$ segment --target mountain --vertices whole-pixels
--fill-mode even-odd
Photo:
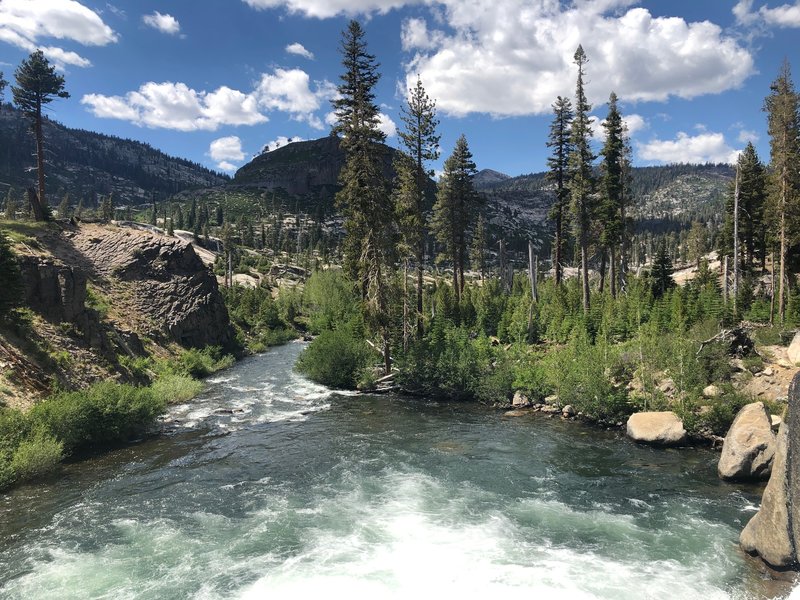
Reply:
[[[734,176],[734,169],[728,165],[674,165],[633,168],[631,190],[633,195],[630,216],[637,221],[637,230],[662,230],[667,223],[679,222],[680,227],[688,227],[694,219],[717,224],[721,223],[724,200]],[[529,238],[540,248],[549,244],[550,230],[547,215],[554,198],[553,184],[547,178],[545,172],[504,178],[494,171],[482,176],[482,170],[476,177],[476,186],[487,198],[486,209],[491,228],[498,233],[501,227],[506,242],[511,249],[523,250]]]
[[[481,169],[475,176],[472,181],[477,189],[486,189],[503,182],[511,178],[509,175],[490,169]]]
[[[45,119],[43,124],[47,162],[47,179],[48,201],[51,205],[57,205],[65,193],[69,193],[74,202],[83,199],[85,205],[94,206],[97,196],[113,192],[118,206],[126,204],[139,204],[149,201],[154,191],[161,198],[189,188],[203,188],[222,185],[231,179],[188,160],[170,156],[144,143],[83,130],[69,128],[51,119]],[[35,184],[35,147],[29,124],[20,111],[7,104],[0,106],[0,196],[4,197],[9,184],[16,189],[19,196],[24,189]]]

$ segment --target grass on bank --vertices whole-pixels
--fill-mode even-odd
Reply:
[[[56,393],[38,403],[26,413],[12,408],[0,408],[0,489],[45,475],[55,470],[60,462],[77,451],[102,449],[126,442],[146,433],[169,404],[185,402],[202,392],[203,382],[198,379],[233,365],[234,358],[221,352],[219,348],[187,349],[172,360],[145,358],[129,362],[128,368],[156,373],[150,386],[137,386],[107,381],[94,384],[82,390]]]

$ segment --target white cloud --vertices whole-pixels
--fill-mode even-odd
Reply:
[[[741,129],[737,137],[738,141],[742,143],[752,142],[755,143],[760,139],[759,135],[754,131],[745,129]]]
[[[149,82],[141,85],[138,91],[129,92],[124,96],[105,96],[101,94],[90,94],[82,96],[81,103],[89,106],[94,115],[101,118],[116,118],[130,121],[136,124],[154,128],[163,128],[183,131],[206,130],[215,130],[222,125],[251,125],[266,122],[268,118],[258,111],[256,99],[252,96],[223,86],[213,92],[197,91],[181,83],[165,82],[161,83]]]
[[[162,14],[155,10],[152,14],[144,15],[142,20],[146,25],[166,34],[172,35],[176,35],[180,33],[180,25],[177,19],[168,14]]]
[[[415,49],[426,50],[430,50],[434,48],[444,40],[445,34],[441,31],[436,30],[429,32],[427,28],[427,24],[425,20],[420,18],[410,18],[403,21],[401,32],[401,41],[403,50],[410,51]]]
[[[678,132],[676,139],[672,140],[666,140],[654,139],[646,143],[637,144],[638,155],[642,160],[663,163],[727,163],[732,164],[737,160],[739,151],[732,148],[726,142],[723,134],[712,132],[702,132],[692,137],[684,132]]]
[[[383,113],[379,113],[378,118],[379,120],[378,125],[378,129],[383,132],[387,138],[395,137],[397,130],[396,123],[387,115]]]
[[[628,0],[586,1],[565,5],[555,0],[470,0],[439,0],[452,33],[430,35],[419,19],[405,22],[402,42],[407,47],[416,46],[418,50],[407,65],[407,85],[411,87],[419,74],[429,93],[443,112],[458,116],[479,112],[500,116],[549,113],[554,97],[572,95],[576,73],[573,57],[577,44],[582,44],[589,58],[587,69],[587,89],[590,101],[596,104],[605,100],[613,89],[625,101],[664,101],[673,96],[688,98],[738,87],[753,71],[753,57],[737,40],[725,36],[720,27],[707,21],[689,24],[681,18],[655,17],[645,8],[633,8],[621,14],[616,11],[632,3]]]
[[[323,129],[323,123],[314,113],[320,109],[323,102],[327,101],[337,93],[334,85],[327,81],[315,82],[313,91],[309,75],[301,69],[287,69],[276,68],[272,74],[263,73],[254,93],[260,107],[270,110],[276,110],[289,113],[294,120],[307,122],[314,129]]]
[[[640,131],[647,129],[649,125],[645,119],[641,115],[633,113],[635,114],[623,115],[623,121],[627,128],[628,135],[632,137]]]
[[[225,171],[230,172],[236,171],[238,168],[236,165],[231,163],[227,161],[222,161],[217,164],[217,167],[221,170]]]
[[[301,13],[308,17],[327,18],[339,15],[353,16],[359,14],[370,14],[374,12],[384,14],[393,9],[406,5],[419,3],[423,0],[243,0],[251,7],[257,9],[264,9],[284,7],[291,13]]]
[[[296,42],[286,46],[285,49],[286,53],[297,55],[305,58],[310,60],[314,60],[314,54],[305,48],[302,44]]]
[[[72,41],[87,46],[101,46],[118,41],[118,36],[101,18],[98,14],[77,1],[71,0],[1,0],[0,5],[0,40],[11,44],[28,51],[32,51],[43,45],[41,40],[51,38]],[[66,64],[82,67],[90,66],[90,61],[76,53],[52,46],[41,47],[46,56],[61,67]]]
[[[796,28],[800,27],[800,1],[790,4],[784,4],[771,8],[767,5],[763,5],[756,11],[752,11],[753,0],[740,0],[734,7],[732,11],[735,16],[738,23],[745,25],[751,25],[760,21],[765,25],[774,26],[785,28]]]
[[[213,160],[219,162],[225,160],[240,161],[245,158],[245,154],[242,149],[241,140],[238,136],[227,136],[216,139],[210,143],[208,154]]]
[[[279,136],[278,138],[267,143],[264,147],[262,151],[265,152],[271,152],[292,143],[297,142],[304,141],[304,139],[298,136],[294,136],[290,138],[285,136]]]

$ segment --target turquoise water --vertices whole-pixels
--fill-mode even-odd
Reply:
[[[603,432],[539,415],[511,418],[482,407],[399,398],[342,395],[305,381],[290,369],[302,346],[293,343],[246,360],[214,380],[200,399],[173,409],[164,426],[168,434],[66,467],[59,480],[29,485],[0,496],[0,595],[4,598],[304,598],[313,596],[363,598],[493,597],[512,598],[756,598],[782,591],[765,583],[737,549],[738,534],[758,504],[760,490],[725,484],[715,477],[716,454],[700,450],[657,450],[632,444],[616,432]]]

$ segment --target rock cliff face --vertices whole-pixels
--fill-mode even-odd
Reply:
[[[59,264],[50,259],[28,256],[21,256],[19,262],[25,286],[25,305],[52,322],[71,322],[84,312],[87,292],[87,280],[86,273],[75,267]]]
[[[800,564],[800,372],[792,380],[789,390],[789,400],[786,418],[779,429],[771,477],[765,489],[759,510],[746,526],[740,537],[740,544],[746,552],[758,556],[771,567],[780,570],[797,570]]]
[[[210,345],[228,346],[233,338],[229,317],[216,281],[189,244],[183,240],[142,231],[115,227],[82,226],[63,234],[64,246],[71,247],[76,261],[106,285],[111,297],[113,308],[119,316],[131,320],[133,327],[151,336],[162,335],[184,346],[199,347]]]

